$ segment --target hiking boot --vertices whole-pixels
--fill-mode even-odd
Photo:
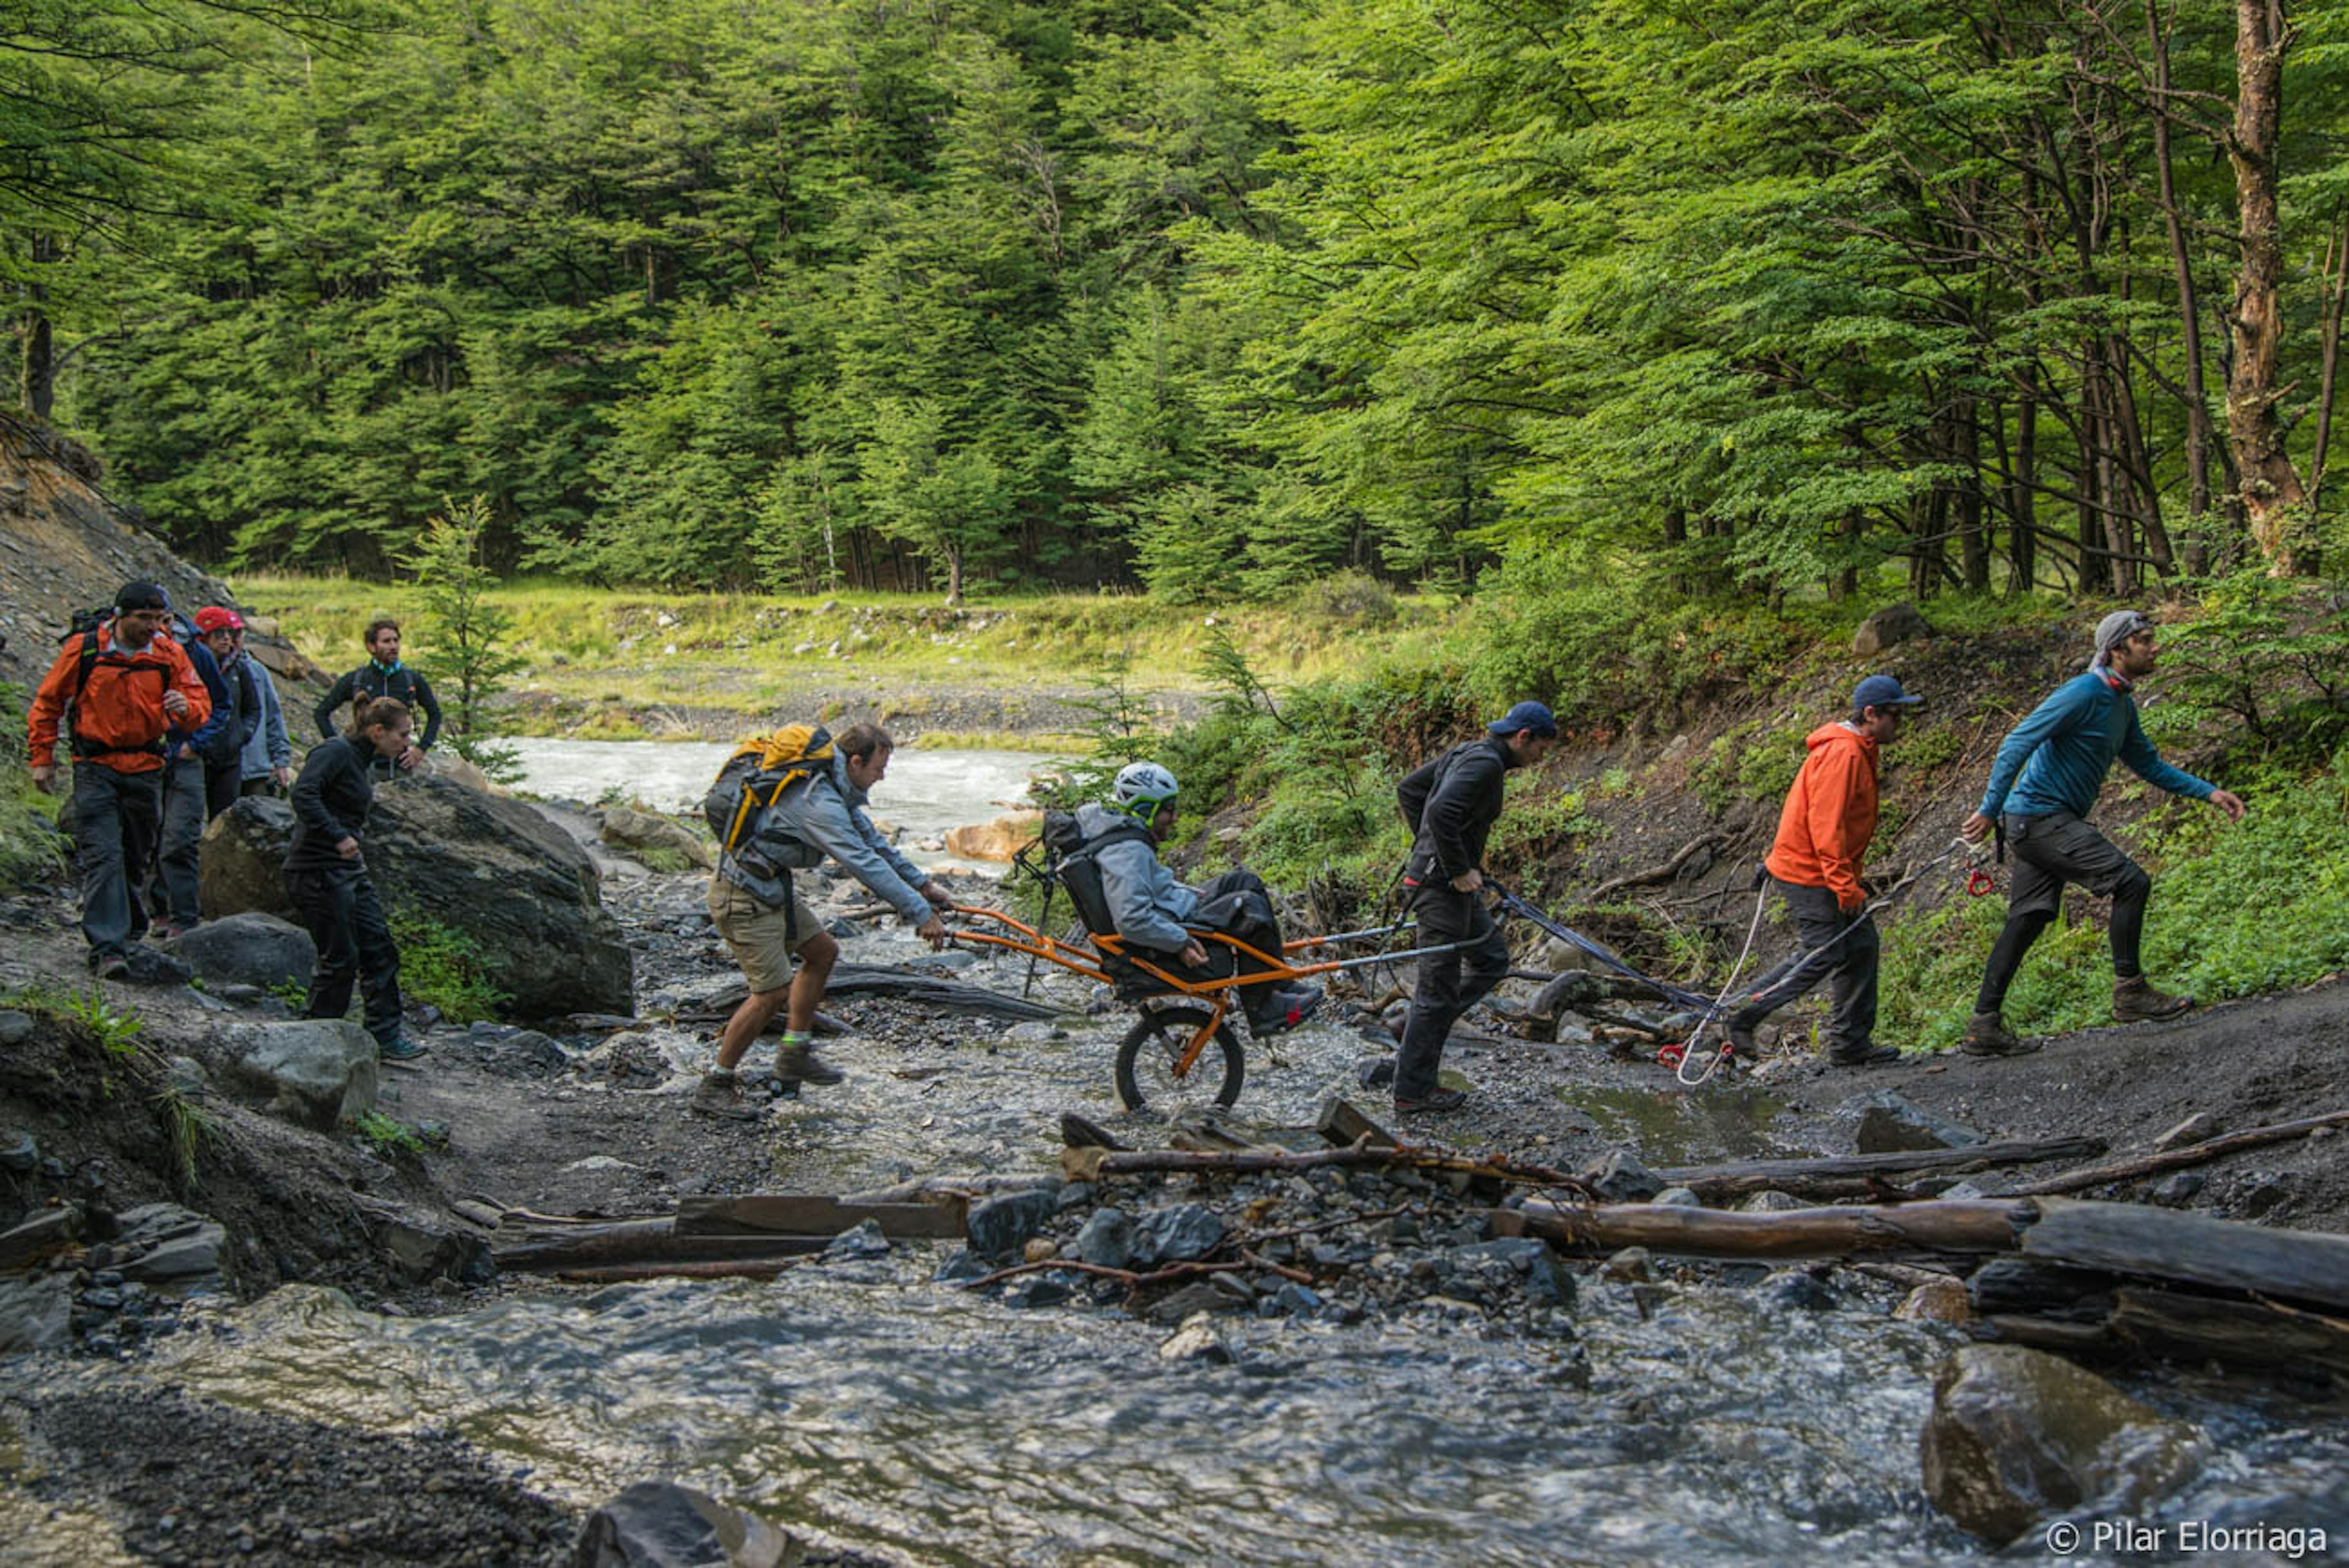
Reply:
[[[2178,1016],[2195,1006],[2194,998],[2168,994],[2157,989],[2142,975],[2115,981],[2113,996],[2113,1016],[2119,1022],[2156,1021]]]
[[[100,954],[93,952],[90,965],[98,978],[109,980],[129,980],[131,976],[131,967],[128,957],[122,953]]]
[[[1733,1065],[1750,1068],[1759,1065],[1760,1052],[1754,1032],[1754,1026],[1740,1022],[1733,1018],[1723,1026],[1724,1042],[1730,1060]]]
[[[1264,1037],[1283,1032],[1307,1022],[1318,1009],[1324,995],[1319,987],[1298,986],[1277,989],[1262,1010],[1249,1014],[1250,1029],[1256,1036]]]
[[[1394,1101],[1394,1110],[1399,1115],[1450,1113],[1463,1109],[1469,1099],[1464,1091],[1439,1087],[1423,1097],[1408,1098],[1398,1095]]]
[[[385,1041],[378,1042],[377,1054],[379,1061],[386,1063],[401,1063],[413,1061],[426,1055],[425,1047],[402,1035]]]
[[[802,1083],[826,1087],[843,1083],[845,1075],[837,1068],[817,1057],[810,1047],[802,1043],[792,1043],[779,1047],[774,1071],[774,1077],[788,1083]]]
[[[761,1109],[743,1099],[738,1077],[733,1071],[713,1069],[706,1074],[688,1102],[690,1113],[719,1119],[748,1122],[761,1119]]]
[[[1862,1043],[1855,1047],[1847,1047],[1838,1043],[1830,1047],[1827,1052],[1829,1065],[1849,1068],[1860,1068],[1897,1063],[1900,1058],[1900,1053],[1896,1047]]]
[[[1966,1054],[1982,1057],[2008,1057],[2032,1053],[2042,1048],[2043,1042],[2016,1036],[2003,1025],[2002,1013],[1973,1014],[1966,1026],[1960,1048]]]

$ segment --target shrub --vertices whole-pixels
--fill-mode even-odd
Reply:
[[[493,1017],[511,998],[489,981],[480,949],[469,934],[426,916],[404,912],[391,916],[389,923],[399,950],[402,990],[409,998],[435,1006],[448,1021],[460,1023]]]

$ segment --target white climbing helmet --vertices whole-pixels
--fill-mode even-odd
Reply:
[[[1117,808],[1125,814],[1147,819],[1163,803],[1174,800],[1179,793],[1179,784],[1171,771],[1155,762],[1143,761],[1129,764],[1116,774],[1112,792]]]

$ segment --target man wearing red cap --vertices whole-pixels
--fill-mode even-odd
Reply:
[[[262,706],[251,667],[243,653],[241,636],[244,624],[237,612],[223,606],[208,606],[197,612],[194,620],[199,634],[219,666],[227,695],[228,717],[212,733],[202,750],[206,820],[217,816],[237,798],[242,785],[243,750],[261,720]]]

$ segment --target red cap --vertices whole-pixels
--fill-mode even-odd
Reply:
[[[240,615],[233,610],[220,606],[208,606],[198,611],[194,617],[194,623],[199,632],[206,634],[223,628],[237,630],[243,629],[244,624]]]

